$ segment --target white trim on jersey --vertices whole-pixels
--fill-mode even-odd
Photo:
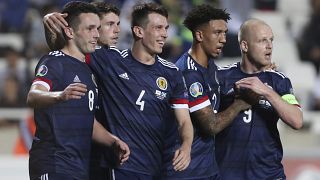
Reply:
[[[44,81],[35,81],[31,84],[33,85],[37,85],[38,84],[44,86],[49,92],[50,90],[50,85]]]
[[[190,107],[190,113],[194,112],[207,106],[211,105],[210,101],[208,98],[207,100],[203,102],[192,107]]]
[[[217,66],[218,70],[225,70],[230,69],[234,67],[237,67],[237,62],[232,64],[231,64],[221,67],[222,66]]]
[[[159,57],[160,56],[156,56],[158,57],[158,61],[163,65],[167,67],[172,68],[179,70],[177,66],[171,62],[168,61]]]
[[[188,104],[173,104],[172,103],[171,108],[176,109],[189,109],[189,108]]]
[[[114,169],[110,170],[112,171],[112,179],[115,180],[115,174]]]
[[[57,57],[60,56],[65,56],[65,54],[61,51],[52,51],[48,53],[50,54],[48,55],[57,56]]]
[[[283,79],[286,78],[288,78],[282,73],[277,71],[271,70],[265,70],[265,72],[269,72],[277,74],[283,78]]]
[[[47,173],[45,174],[44,174],[40,176],[40,180],[49,180],[48,177],[48,173]]]
[[[197,67],[195,65],[193,59],[192,61],[192,57],[191,59],[189,55],[187,58],[187,63],[188,69],[198,70],[197,69]]]
[[[116,51],[124,58],[128,56],[128,49],[126,49],[121,51],[115,46],[110,46],[109,49],[111,50],[115,50]]]

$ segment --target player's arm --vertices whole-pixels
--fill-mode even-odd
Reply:
[[[294,129],[298,129],[302,128],[303,122],[303,117],[301,109],[297,106],[298,104],[294,96],[290,94],[280,97],[275,91],[264,84],[256,77],[248,77],[250,78],[246,78],[242,79],[236,83],[238,86],[250,89],[256,93],[261,95],[265,97],[272,105],[274,109],[278,112],[280,118],[287,124]]]
[[[92,137],[95,142],[108,146],[112,148],[117,157],[118,155],[119,164],[122,164],[129,159],[130,151],[128,145],[117,137],[112,134],[108,131],[95,119],[94,122],[93,129],[93,133]]]
[[[250,105],[248,104],[244,101],[240,99],[235,99],[235,100],[228,108],[223,111],[216,114],[215,114],[211,105],[209,105],[203,108],[191,113],[191,117],[194,124],[200,128],[201,135],[202,134],[208,136],[213,136],[221,131],[228,126],[241,111],[250,108]]]
[[[81,83],[73,83],[68,86],[62,91],[58,91],[54,92],[50,91],[49,90],[46,86],[36,82],[34,82],[31,87],[28,93],[27,98],[27,103],[30,107],[37,108],[41,108],[49,106],[60,102],[65,101],[72,99],[79,99],[83,96],[84,96],[87,90],[86,85]]]
[[[66,14],[62,14],[57,12],[53,12],[44,16],[43,21],[45,31],[45,35],[46,39],[48,45],[51,50],[56,50],[60,49],[64,46],[66,42],[63,33],[63,29],[67,27],[69,25],[68,24],[64,18],[68,15]]]
[[[188,166],[191,160],[191,148],[193,140],[193,128],[188,108],[175,108],[174,111],[178,124],[179,132],[182,143],[179,149],[177,149],[174,155],[173,162],[173,166],[176,171],[180,171],[185,170]]]

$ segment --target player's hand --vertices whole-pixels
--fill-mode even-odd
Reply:
[[[253,100],[257,100],[261,99],[267,95],[272,91],[272,88],[268,87],[269,86],[261,82],[261,80],[257,77],[247,77],[249,78],[244,78],[236,82],[235,84],[240,90],[243,89],[245,90],[243,94],[244,94],[245,98],[250,98]],[[247,99],[243,99],[245,100]]]
[[[71,84],[65,88],[63,92],[59,95],[61,97],[57,98],[61,101],[66,101],[72,99],[81,99],[82,95],[83,97],[87,91],[87,86],[85,84],[81,83],[73,83]]]
[[[130,151],[130,150],[127,144],[121,140],[120,139],[116,139],[114,143],[112,144],[112,148],[114,152],[114,153],[118,159],[117,165],[121,165],[126,161],[129,159]]]
[[[174,155],[173,162],[173,167],[175,171],[182,171],[186,169],[189,165],[191,160],[191,147],[183,147],[181,146],[180,148],[176,150]]]
[[[63,29],[69,26],[68,25],[68,24],[64,18],[67,17],[67,13],[63,14],[55,12],[48,14],[44,16],[43,21],[44,24],[51,33],[54,34],[58,33],[61,34]]]
[[[250,106],[256,104],[261,98],[261,96],[250,89],[242,87],[239,86],[241,85],[235,85],[235,103],[237,103],[239,108],[242,110],[245,110],[250,108]],[[242,107],[239,107],[240,106]]]
[[[252,77],[244,78],[240,80],[235,83],[237,87],[247,89],[253,90],[252,91],[259,95],[264,96],[270,92],[271,90],[272,92],[272,88],[268,87],[268,85],[264,84],[259,78],[255,76],[256,77]]]

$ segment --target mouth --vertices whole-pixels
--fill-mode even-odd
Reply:
[[[158,40],[157,43],[161,46],[163,47],[165,43],[166,42],[162,40]]]
[[[271,59],[272,53],[270,52],[266,53],[265,52],[265,57],[269,59]]]
[[[93,45],[96,45],[97,43],[97,41],[90,41],[89,43]]]
[[[218,46],[216,50],[217,50],[218,54],[221,54],[223,46]]]

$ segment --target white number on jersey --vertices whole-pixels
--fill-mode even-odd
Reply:
[[[252,119],[252,110],[250,109],[247,110],[243,112],[247,115],[243,117],[243,121],[246,123],[250,123]]]
[[[89,105],[89,110],[92,111],[94,107],[94,93],[91,89],[88,93]]]
[[[144,107],[145,101],[142,101],[142,97],[144,96],[145,92],[145,90],[142,90],[136,102],[136,105],[140,106],[140,111],[143,111],[144,109]]]

